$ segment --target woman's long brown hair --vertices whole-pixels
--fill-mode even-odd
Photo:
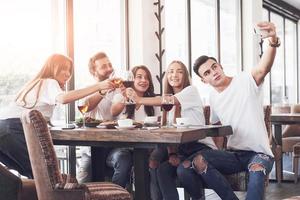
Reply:
[[[146,72],[147,77],[149,81],[149,85],[148,89],[144,92],[143,97],[154,97],[155,95],[154,91],[154,87],[152,79],[152,77],[151,73],[147,67],[143,65],[138,65],[140,66],[136,66],[131,70],[135,78],[138,70],[140,69]],[[154,116],[154,107],[152,106],[144,106],[145,114],[146,112],[147,116]],[[128,119],[129,118],[133,118],[134,116],[134,108],[132,107],[126,107],[126,111]]]
[[[63,55],[59,54],[52,54],[47,60],[40,71],[33,79],[28,82],[22,90],[18,93],[16,98],[15,101],[20,105],[25,108],[29,108],[29,109],[33,108],[37,104],[40,94],[40,90],[44,79],[48,79],[48,78],[57,80],[56,79],[57,75],[64,69],[69,69],[72,76],[73,72],[73,63],[71,59]],[[26,102],[26,98],[27,94],[36,86],[38,87],[35,99],[35,101],[32,105],[28,105],[28,102]],[[64,85],[60,85],[61,88],[64,89]]]

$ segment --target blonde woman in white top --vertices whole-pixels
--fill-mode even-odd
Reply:
[[[73,73],[73,63],[71,59],[63,55],[55,54],[50,56],[38,74],[30,81],[26,85],[18,94],[15,101],[7,108],[8,112],[1,116],[0,125],[0,161],[9,167],[18,171],[23,175],[32,178],[32,173],[22,125],[20,119],[21,113],[26,110],[32,109],[39,110],[47,120],[50,120],[54,107],[58,104],[66,104],[77,100],[104,89],[113,89],[113,85],[109,80],[107,81],[100,82],[85,88],[71,91],[64,91],[66,82],[70,79]]]
[[[177,166],[183,161],[193,154],[200,150],[213,149],[217,148],[211,137],[200,140],[200,141],[181,145],[177,148],[169,147],[167,156],[156,157],[156,151],[163,151],[162,148],[158,148],[151,154],[149,163],[151,180],[151,197],[155,200],[178,200],[179,198],[176,187],[175,179],[176,175]],[[172,61],[169,65],[166,71],[166,75],[164,81],[164,94],[173,94],[175,98],[175,104],[170,112],[169,118],[174,119],[177,117],[184,117],[189,118],[189,123],[192,125],[204,125],[205,123],[202,101],[196,88],[191,85],[189,75],[186,66],[180,61]],[[128,91],[128,93],[134,97],[137,104],[150,105],[161,105],[161,97],[145,98],[134,94],[134,91]],[[165,113],[162,117],[165,118]]]

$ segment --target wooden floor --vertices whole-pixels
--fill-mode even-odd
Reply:
[[[284,155],[283,159],[284,161],[283,170],[284,168],[284,182],[280,184],[273,180],[269,180],[271,181],[266,189],[266,200],[280,200],[293,196],[300,196],[300,176],[298,176],[298,183],[296,184],[292,181],[293,177],[292,168],[291,156],[289,155]],[[217,194],[212,190],[205,190],[206,198],[204,199],[209,200],[219,200],[222,198],[219,198]],[[244,200],[247,193],[243,192],[236,192],[237,195],[240,200]],[[180,200],[184,200],[183,193],[182,191],[179,191],[180,196]],[[270,179],[274,178],[274,168],[270,175]]]
[[[294,184],[293,182],[287,182],[279,184],[278,184],[274,182],[270,182],[270,183],[266,190],[266,200],[280,200],[293,196],[300,196],[300,184],[298,181],[298,184]],[[206,200],[221,200],[221,198],[219,198],[217,194],[210,190],[206,190]],[[244,200],[246,195],[246,193],[244,192],[236,192],[237,195],[240,200]]]

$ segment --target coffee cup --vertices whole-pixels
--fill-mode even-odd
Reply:
[[[147,124],[156,124],[158,120],[158,116],[148,116],[144,119],[144,123]]]
[[[131,119],[121,119],[117,121],[119,127],[129,127],[133,126],[133,120]]]

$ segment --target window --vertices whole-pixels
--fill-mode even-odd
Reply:
[[[278,49],[277,47],[277,52],[274,63],[272,68],[271,77],[271,91],[272,95],[271,100],[272,104],[281,103],[282,100],[284,96],[284,86],[283,88],[284,82],[284,75],[283,77],[284,71],[284,39],[283,41],[284,35],[283,18],[275,13],[271,13],[271,21],[276,24],[276,29],[278,37],[280,37],[282,41],[281,40],[281,45]]]
[[[241,36],[240,23],[240,5],[238,0],[229,0],[225,1],[220,1],[220,36],[221,62],[223,67],[226,74],[231,76],[236,74],[237,72],[241,70],[241,39],[240,34]]]
[[[186,8],[186,1],[178,0],[166,0],[165,3],[165,45],[166,53],[165,51],[166,59],[166,67],[174,60],[179,60],[186,64],[187,66],[188,62],[188,56],[187,54],[188,50],[187,41],[188,37],[187,26],[187,22],[186,17],[187,19]]]
[[[240,34],[241,36],[240,17],[240,1],[238,0],[221,1],[201,0],[191,0],[191,40],[192,64],[200,55],[208,55],[219,59],[224,68],[224,70],[228,75],[232,75],[241,70],[241,41]],[[201,96],[203,98],[204,104],[206,104],[210,88],[207,84],[203,84],[200,79],[196,74],[192,73],[193,83],[197,86]],[[220,19],[217,18],[218,14],[220,15]],[[218,6],[221,10],[216,10]],[[220,36],[218,35],[218,31],[220,31]],[[227,50],[229,46],[231,50]],[[220,5],[216,6],[218,2]]]
[[[285,90],[285,95],[288,99],[288,102],[293,104],[297,102],[297,89],[296,85],[297,81],[297,47],[296,28],[296,24],[290,20],[286,19],[285,22],[285,67],[286,71],[285,76],[285,85],[286,83]]]
[[[65,6],[64,1],[58,0],[48,0],[40,1],[32,0],[24,1],[13,0],[9,1],[1,1],[0,6],[0,17],[1,35],[0,39],[1,47],[0,52],[1,56],[0,63],[1,68],[0,81],[0,111],[8,104],[14,100],[15,96],[25,83],[34,77],[42,67],[48,56],[54,53],[60,53],[65,54],[65,19],[63,13]]]
[[[216,37],[217,39],[216,12],[216,1],[206,0],[191,0],[191,39],[192,47],[191,45],[192,59],[192,64],[200,55],[207,55],[212,56],[217,58],[217,43]],[[203,98],[203,103],[206,104],[208,99],[209,92],[209,86],[203,83],[197,75],[193,72],[192,76],[193,84],[196,85],[202,98]]]
[[[89,58],[100,51],[106,52],[113,65],[114,69],[124,69],[126,64],[125,59],[125,33],[124,29],[125,25],[124,21],[125,17],[124,4],[125,1],[113,0],[109,1],[103,0],[90,0],[89,2],[78,0],[74,0],[74,50],[75,72],[75,88],[81,88],[90,84],[94,83],[93,78],[89,72],[88,67]],[[78,111],[76,115],[80,115]]]

